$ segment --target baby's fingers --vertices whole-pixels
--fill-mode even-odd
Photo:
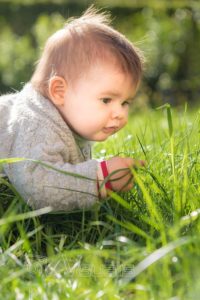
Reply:
[[[134,183],[133,179],[133,175],[131,174],[128,175],[129,177],[124,184],[121,189],[121,191],[128,191],[133,188]]]
[[[134,160],[132,167],[136,168],[145,167],[147,164],[148,163],[144,160]]]

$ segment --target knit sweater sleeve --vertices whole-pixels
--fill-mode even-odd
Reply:
[[[7,165],[5,169],[10,180],[30,206],[36,209],[51,206],[54,211],[64,210],[66,211],[70,211],[74,209],[89,208],[98,200],[96,179],[98,162],[94,160],[90,160],[75,164],[67,163],[63,161],[63,154],[64,150],[66,155],[66,145],[61,141],[55,142],[53,147],[47,142],[34,143],[35,145],[30,145],[28,140],[24,136],[23,143],[24,144],[16,145],[12,156],[16,156],[16,152],[18,157],[31,158],[42,162],[34,162],[27,160],[20,162]]]

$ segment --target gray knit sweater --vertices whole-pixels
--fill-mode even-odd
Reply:
[[[4,165],[3,168],[5,173],[21,195],[33,208],[42,208],[50,205],[54,210],[62,210],[69,211],[74,209],[89,208],[98,200],[96,181],[98,162],[91,159],[91,146],[89,142],[74,134],[65,122],[56,108],[51,101],[45,98],[33,89],[29,82],[20,92],[0,97],[0,158],[7,158],[20,157],[39,160],[47,164],[60,170],[82,175],[93,180],[80,178],[64,174],[34,162],[26,161]]]

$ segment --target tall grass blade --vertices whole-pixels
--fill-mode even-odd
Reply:
[[[120,284],[124,285],[131,281],[132,280],[153,264],[158,261],[177,248],[189,243],[194,239],[190,237],[183,237],[166,245],[159,249],[158,249],[152,253],[143,260],[130,271],[125,275],[123,279],[122,278]]]

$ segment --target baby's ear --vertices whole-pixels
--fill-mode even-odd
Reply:
[[[67,86],[66,82],[64,78],[59,76],[55,76],[51,78],[49,82],[49,86],[48,90],[51,101],[57,106],[62,106],[64,103],[65,94],[67,87]]]

